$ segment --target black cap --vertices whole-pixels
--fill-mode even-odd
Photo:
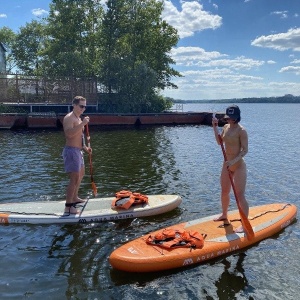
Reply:
[[[236,120],[236,119],[240,118],[240,110],[238,106],[236,105],[231,105],[233,106],[229,106],[226,110],[226,113],[224,117],[224,119],[227,119],[228,118]]]

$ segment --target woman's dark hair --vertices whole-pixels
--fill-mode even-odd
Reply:
[[[236,124],[240,122],[241,121],[241,117],[238,117],[235,121],[234,123]]]

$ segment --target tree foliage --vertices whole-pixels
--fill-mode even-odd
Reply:
[[[176,64],[170,55],[170,51],[177,43],[179,38],[176,30],[162,19],[163,1],[151,0],[107,0],[103,6],[103,0],[52,0],[49,15],[41,22],[33,21],[20,29],[20,33],[16,37],[16,42],[11,49],[18,67],[25,74],[31,75],[62,76],[70,78],[91,77],[96,78],[106,96],[102,98],[106,111],[119,112],[158,112],[167,108],[171,104],[159,95],[160,91],[166,88],[177,88],[171,81],[172,77],[182,76],[170,66]]]
[[[42,58],[40,55],[40,53],[44,44],[44,26],[41,22],[33,21],[30,23],[27,22],[25,26],[20,28],[20,31],[17,35],[14,43],[12,47],[12,52],[17,65],[20,71],[27,75],[39,75],[39,63]]]
[[[44,72],[53,76],[79,77],[86,76],[96,76],[95,67],[97,46],[95,41],[95,37],[99,29],[99,19],[101,23],[103,9],[99,1],[93,0],[53,0],[50,6],[50,12],[47,21],[48,24],[46,32],[48,37],[45,44],[45,48],[43,52],[44,57],[43,64]]]
[[[174,63],[169,54],[170,50],[178,41],[178,36],[176,30],[161,19],[163,4],[154,0],[108,0],[107,5],[108,9],[104,17],[101,38],[101,43],[103,52],[101,68],[101,82],[105,82],[108,92],[111,96],[111,100],[116,97],[111,93],[119,93],[118,102],[114,101],[114,109],[119,109],[128,111],[147,112],[157,111],[158,107],[155,103],[159,102],[158,91],[167,87],[177,87],[170,82],[171,76],[180,76],[180,74],[169,66]],[[109,51],[103,51],[109,49]]]

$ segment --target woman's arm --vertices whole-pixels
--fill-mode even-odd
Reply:
[[[246,131],[243,127],[240,133],[240,145],[241,143],[240,151],[237,157],[236,157],[232,160],[228,161],[227,165],[230,166],[234,165],[236,163],[242,159],[248,152],[248,136]]]

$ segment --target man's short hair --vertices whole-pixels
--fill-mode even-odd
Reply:
[[[74,104],[78,105],[80,101],[87,101],[85,100],[87,99],[82,96],[75,96],[72,102]]]

